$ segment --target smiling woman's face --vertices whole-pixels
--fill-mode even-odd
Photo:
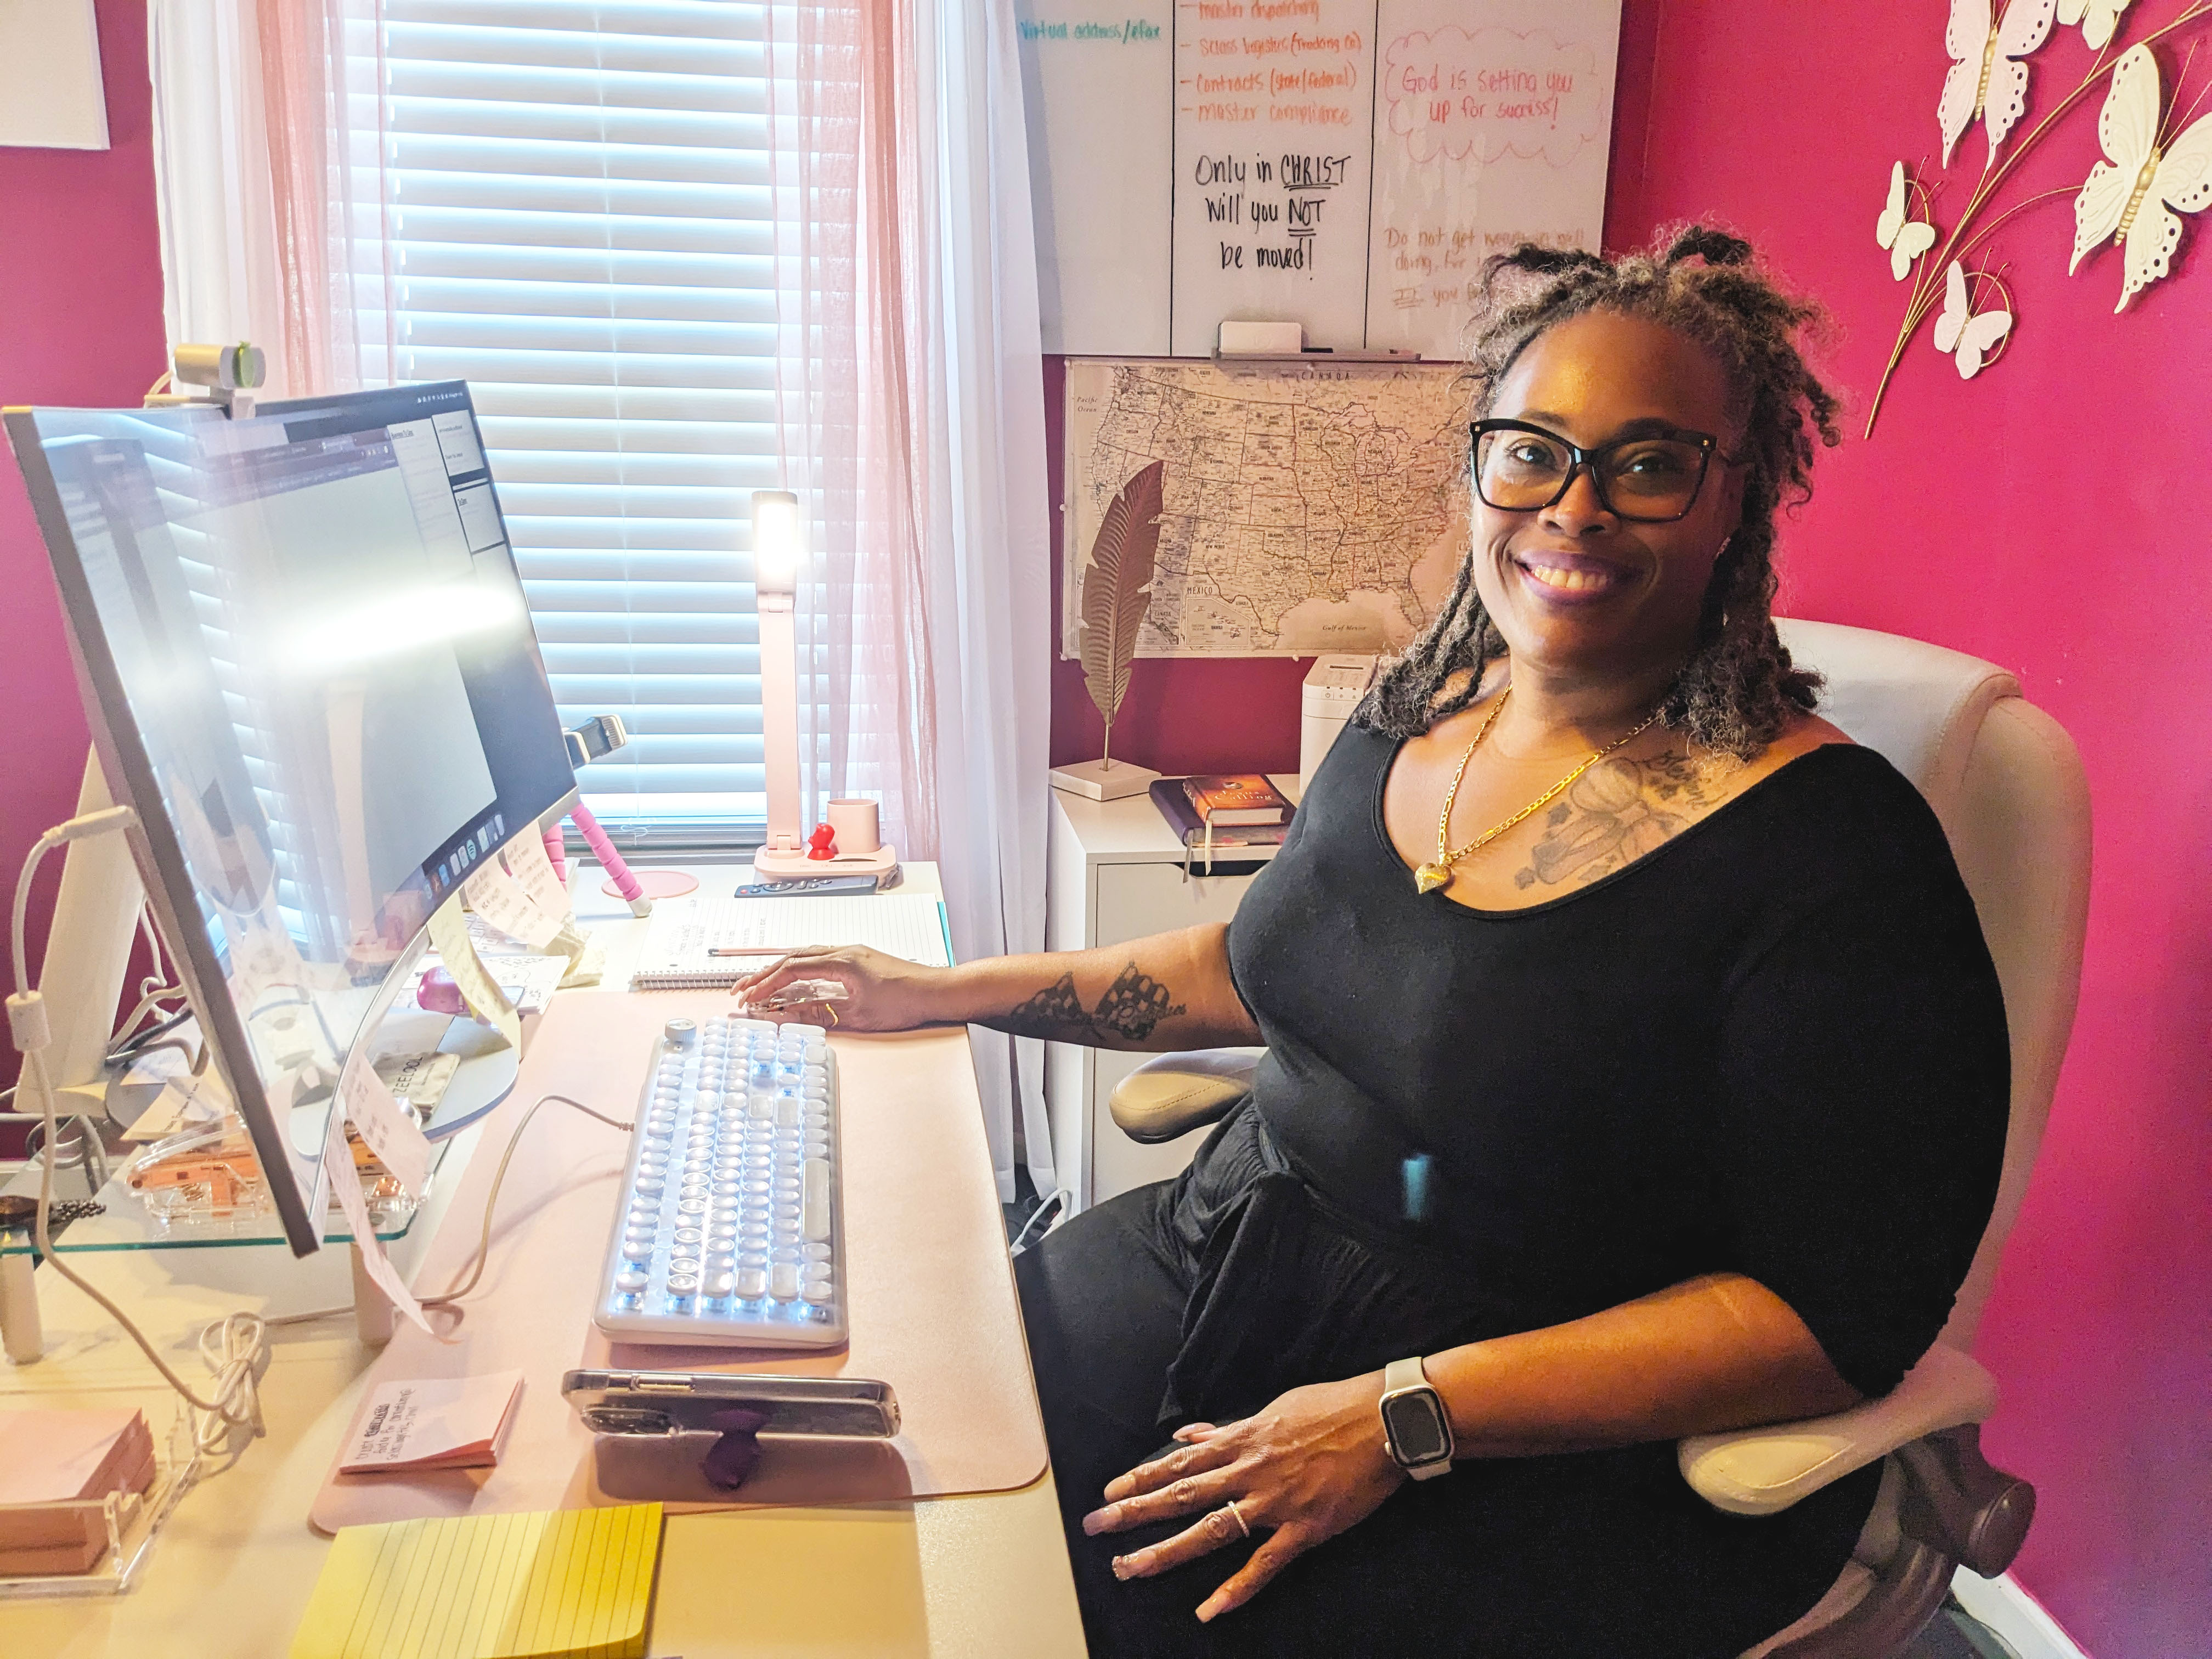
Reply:
[[[1528,345],[1499,383],[1489,416],[1530,421],[1589,450],[1655,423],[1717,435],[1720,442],[1689,514],[1670,523],[1626,522],[1601,505],[1588,469],[1579,470],[1562,500],[1540,511],[1510,512],[1472,502],[1475,588],[1522,672],[1533,670],[1572,680],[1601,680],[1669,668],[1688,657],[1716,558],[1740,517],[1743,472],[1719,459],[1738,445],[1725,374],[1709,351],[1687,337],[1650,319],[1595,311],[1554,325]]]

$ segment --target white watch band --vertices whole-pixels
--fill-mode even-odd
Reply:
[[[1419,1356],[1411,1356],[1389,1362],[1384,1370],[1383,1388],[1386,1394],[1406,1389],[1428,1385],[1422,1358]]]
[[[1443,1401],[1426,1377],[1421,1356],[1411,1356],[1388,1363],[1384,1371],[1383,1400],[1387,1402],[1393,1395],[1417,1389],[1428,1395],[1440,1417],[1443,1414]],[[1445,1455],[1432,1462],[1418,1464],[1400,1464],[1412,1479],[1418,1480],[1431,1479],[1450,1471],[1454,1468],[1448,1419],[1442,1425],[1446,1446]],[[1386,1412],[1384,1424],[1386,1437],[1390,1431]]]

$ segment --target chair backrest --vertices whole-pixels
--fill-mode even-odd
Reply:
[[[1779,632],[1796,661],[1826,677],[1821,713],[1856,740],[1880,751],[1923,793],[1943,826],[1975,904],[2002,986],[2009,1030],[2013,1084],[2004,1170],[1993,1214],[1943,1340],[1969,1348],[2007,1237],[2019,1212],[2040,1140],[2073,1023],[2081,970],[2090,875],[2090,809],[2085,775],[2073,741],[2053,719],[2026,701],[2015,678],[1990,664],[1938,646],[1858,628],[1783,618]]]

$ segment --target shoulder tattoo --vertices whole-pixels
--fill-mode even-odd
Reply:
[[[1583,884],[1595,881],[1656,849],[1727,797],[1723,771],[1692,757],[1686,750],[1674,749],[1645,759],[1610,760],[1583,775],[1546,816],[1544,830],[1531,851],[1530,862],[1515,875],[1516,886]]]
[[[993,1024],[1012,1034],[1078,1042],[1104,1037],[1138,1042],[1149,1036],[1164,1020],[1187,1012],[1163,983],[1139,970],[1132,960],[1091,1008],[1084,1008],[1071,972],[1033,995]]]

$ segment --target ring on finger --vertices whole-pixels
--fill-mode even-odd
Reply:
[[[1243,1515],[1237,1500],[1231,1498],[1226,1501],[1226,1511],[1234,1520],[1243,1537],[1249,1539],[1251,1535],[1249,1526]]]

